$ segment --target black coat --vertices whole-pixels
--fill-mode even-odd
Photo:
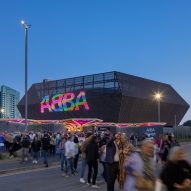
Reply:
[[[98,157],[99,159],[98,146],[96,142],[90,142],[87,146],[86,152],[86,156],[87,162],[92,162],[97,161]]]
[[[42,139],[42,149],[46,151],[48,151],[50,148],[50,137],[48,136],[44,136]]]
[[[164,184],[167,186],[168,190],[169,191],[176,191],[176,190],[173,185],[175,184],[173,183],[182,184],[185,179],[191,179],[191,167],[189,163],[187,161],[183,160],[175,162],[169,161],[165,166],[161,173],[160,177]]]
[[[22,147],[25,148],[29,148],[30,144],[30,141],[28,137],[24,137],[21,142]]]
[[[33,141],[31,147],[32,145],[32,149],[35,153],[36,152],[40,151],[41,145],[41,143],[38,139],[37,141]]]
[[[110,163],[110,164],[114,163],[114,157],[116,153],[116,147],[114,141],[115,140],[110,140],[106,146],[106,156],[105,161],[106,163]]]

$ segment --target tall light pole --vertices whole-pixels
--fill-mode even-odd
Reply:
[[[28,77],[28,29],[32,26],[28,24],[23,20],[22,19],[21,23],[25,30],[25,130],[27,130],[28,126],[27,120],[28,118],[28,97],[27,93]]]
[[[157,102],[158,106],[158,122],[160,122],[160,104],[162,96],[162,95],[159,91],[157,94],[156,92],[154,96]]]

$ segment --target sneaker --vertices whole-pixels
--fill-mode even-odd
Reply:
[[[80,178],[80,182],[83,183],[87,182],[85,181],[84,178]]]
[[[90,186],[90,183],[87,182],[86,185],[89,186]]]
[[[13,156],[12,154],[9,158],[11,159],[15,157]]]
[[[39,163],[37,162],[39,161],[35,160],[35,164]]]
[[[61,176],[65,177],[67,175],[64,173],[62,173]]]
[[[101,187],[97,185],[92,185],[92,189],[93,188],[99,189]]]

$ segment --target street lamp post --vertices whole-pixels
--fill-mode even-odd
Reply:
[[[162,96],[162,94],[160,93],[156,93],[155,96],[156,101],[157,99],[158,109],[158,122],[160,122],[160,117],[161,119],[160,114],[160,104]]]
[[[28,97],[27,93],[28,77],[28,29],[32,26],[26,23],[26,22],[22,20],[21,23],[25,30],[25,130],[27,130],[28,125],[27,121],[28,117]]]

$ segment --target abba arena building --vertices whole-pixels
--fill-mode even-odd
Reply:
[[[175,89],[168,84],[150,80],[135,76],[119,72],[114,71],[112,72],[102,73],[77,77],[51,81],[45,80],[41,83],[33,84],[28,91],[28,118],[38,120],[60,120],[76,118],[93,118],[100,119],[104,122],[125,123],[159,122],[158,116],[160,111],[160,122],[164,122],[169,125],[173,125],[176,116],[176,122],[178,125],[190,106],[188,104],[175,90]],[[25,95],[18,104],[18,108],[23,118],[25,117]],[[160,109],[159,106],[159,102],[154,98],[155,92],[160,92],[162,96],[160,100]]]

